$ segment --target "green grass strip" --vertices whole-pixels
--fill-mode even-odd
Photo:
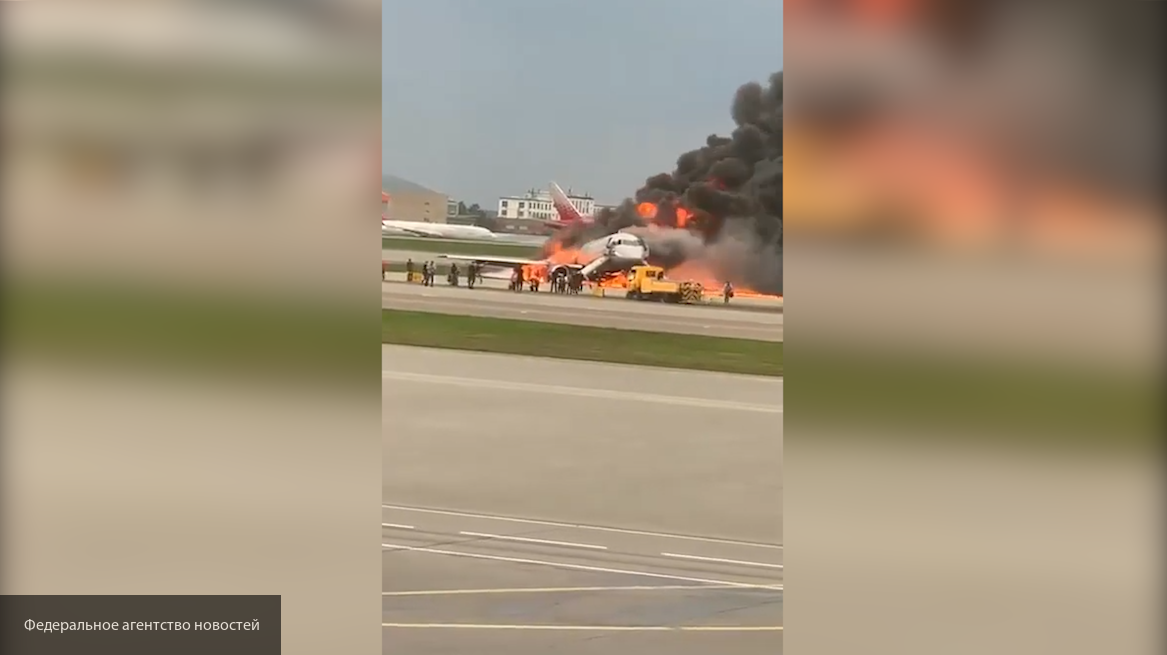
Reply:
[[[446,254],[495,256],[537,258],[540,253],[540,247],[517,244],[487,243],[478,243],[438,239],[434,239],[399,237],[387,237],[382,239],[382,249],[389,250],[429,252]]]
[[[382,339],[384,343],[616,363],[770,376],[781,376],[783,371],[783,343],[774,342],[546,323],[518,320],[384,309],[382,313]]]

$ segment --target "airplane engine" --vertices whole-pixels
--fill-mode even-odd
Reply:
[[[554,265],[549,268],[548,273],[549,279],[553,280],[562,277],[567,277],[570,271],[570,267],[563,265]]]

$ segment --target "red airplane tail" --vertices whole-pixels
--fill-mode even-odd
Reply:
[[[567,196],[563,191],[555,182],[550,182],[550,191],[553,205],[558,213],[558,220],[549,220],[544,223],[550,227],[558,229],[579,222],[586,222],[591,219],[583,216],[572,204]]]

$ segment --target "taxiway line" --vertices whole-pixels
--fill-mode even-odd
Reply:
[[[548,630],[571,631],[658,631],[681,632],[688,631],[719,632],[783,631],[783,626],[619,626],[531,624],[526,625],[504,624],[470,624],[448,623],[383,623],[382,628],[418,628],[441,629],[510,630]]]
[[[614,591],[660,591],[683,590],[722,590],[736,588],[730,585],[697,584],[693,585],[669,585],[649,586],[643,585],[621,586],[538,587],[500,588],[470,589],[393,591],[383,592],[383,596],[425,596],[458,595],[503,594],[538,593],[584,593]]]
[[[665,552],[659,554],[666,557],[678,558],[702,561],[734,564],[782,569],[785,567],[780,564],[767,563],[750,561],[700,556],[682,554]]]
[[[607,550],[608,546],[599,545],[532,538],[484,533],[465,531],[459,531],[461,535],[478,537],[490,539],[495,539],[563,546]]]
[[[510,517],[503,516],[387,504],[382,503],[382,508],[391,510],[461,517],[474,519],[489,520],[555,527],[606,532],[699,542],[771,549],[783,549],[783,545],[756,542],[647,531],[636,530],[602,526]]]
[[[628,570],[558,562],[473,553],[423,547],[414,547],[394,544],[382,543],[382,548],[397,551],[423,552],[428,553],[488,560],[537,565],[559,568],[667,579],[704,583],[734,587],[782,590],[783,585],[768,585],[681,576],[667,574]]]

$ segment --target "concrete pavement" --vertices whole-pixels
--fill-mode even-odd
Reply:
[[[782,578],[782,379],[762,378],[386,346],[383,350],[383,619],[385,652],[566,653],[781,653]]]
[[[750,311],[745,302],[727,307],[719,305],[689,306],[629,301],[620,296],[599,298],[590,295],[568,296],[529,292],[517,293],[505,291],[505,281],[489,280],[485,285],[473,290],[442,285],[431,287],[394,282],[382,282],[382,308],[494,317],[583,325],[777,341],[783,338],[783,313],[775,309]]]

